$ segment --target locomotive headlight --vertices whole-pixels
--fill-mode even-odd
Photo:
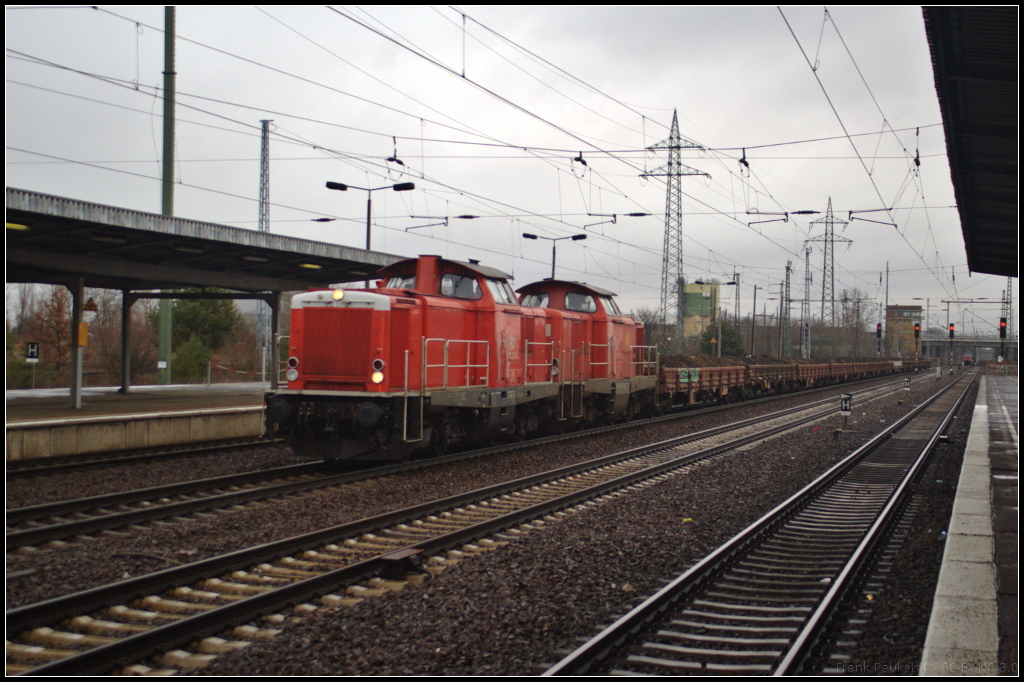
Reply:
[[[299,363],[299,359],[295,356],[292,356],[287,359],[287,366],[293,369],[298,367]]]
[[[288,381],[296,381],[299,375],[296,369],[292,368],[287,370],[286,377]]]
[[[332,297],[334,301],[339,301],[343,300],[345,294],[343,289],[335,289],[332,293]]]
[[[384,379],[384,375],[382,371],[374,371],[371,376],[371,380],[376,384],[382,383]]]

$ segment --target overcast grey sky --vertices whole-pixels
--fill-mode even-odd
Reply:
[[[885,301],[884,271],[889,263],[889,303],[911,305],[930,298],[932,322],[945,325],[945,299],[1000,299],[1007,279],[968,272],[920,7],[835,7],[757,7],[373,7],[367,9],[310,7],[179,7],[177,15],[177,146],[175,215],[256,230],[261,119],[272,119],[270,213],[273,233],[364,247],[366,192],[325,190],[328,180],[367,188],[414,181],[413,193],[374,192],[373,249],[410,257],[428,252],[459,260],[471,258],[514,274],[516,287],[550,275],[551,243],[522,239],[523,231],[556,238],[586,232],[588,240],[558,242],[558,276],[616,290],[623,308],[658,307],[666,189],[663,180],[638,177],[666,163],[666,154],[643,151],[666,137],[675,108],[682,135],[706,148],[684,151],[684,164],[711,175],[683,178],[684,272],[689,280],[741,273],[741,310],[749,314],[754,284],[769,289],[757,299],[777,297],[787,260],[794,261],[793,298],[803,296],[803,241],[823,234],[819,224],[830,196],[836,217],[848,221],[850,210],[896,209],[864,214],[836,233],[853,241],[836,247],[836,294],[856,287],[880,304]],[[6,9],[6,181],[9,186],[159,213],[164,10],[160,7]],[[953,321],[989,334],[997,328],[998,305],[952,305]],[[780,216],[750,216],[748,212],[821,211],[752,227],[748,223]],[[822,254],[819,242],[811,256],[816,298],[821,298]]]

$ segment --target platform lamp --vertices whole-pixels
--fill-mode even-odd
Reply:
[[[365,188],[334,182],[327,182],[326,187],[331,190],[346,191],[350,188],[368,192],[367,202],[366,225],[366,250],[369,251],[371,247],[371,226],[372,192],[390,188],[397,192],[415,190],[415,184],[411,182],[403,183],[375,188]],[[366,284],[366,288],[370,288],[370,283],[367,279]]]
[[[521,234],[524,238],[536,240],[537,239],[544,239],[552,241],[552,269],[551,280],[555,279],[556,249],[556,242],[560,240],[569,239],[575,241],[587,239],[587,235],[583,234],[579,234],[565,237],[555,238],[544,237],[528,233]]]

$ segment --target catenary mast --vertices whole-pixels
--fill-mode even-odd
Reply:
[[[678,348],[682,347],[683,291],[683,262],[681,180],[682,176],[701,175],[711,177],[705,173],[681,164],[681,149],[704,149],[701,145],[680,136],[679,132],[677,112],[674,111],[669,138],[647,149],[652,150],[666,149],[669,153],[668,163],[654,170],[643,173],[641,177],[666,177],[666,202],[661,297],[659,314],[666,337],[671,336],[672,340],[671,347]]]
[[[832,210],[831,197],[829,197],[827,211],[825,217],[811,222],[810,225],[823,224],[825,229],[824,236],[807,240],[807,242],[816,242],[820,241],[824,243],[822,298],[822,321],[827,324],[836,325],[834,286],[834,246],[837,241],[841,242],[852,243],[852,241],[844,237],[837,237],[834,232],[835,225],[839,224],[845,227],[849,223],[835,218]]]

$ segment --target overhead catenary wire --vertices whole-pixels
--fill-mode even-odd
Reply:
[[[706,210],[696,210],[688,213],[694,215],[718,215],[724,219],[727,215],[729,220],[735,220],[736,217],[741,217],[737,211],[727,212],[709,208]],[[604,168],[600,174],[595,174],[593,178],[595,189],[596,187],[595,197],[600,196],[602,191],[614,192],[614,189],[604,189],[604,185],[597,182],[602,177],[611,179],[617,177],[609,172]],[[361,160],[366,161],[372,164],[374,161],[373,155],[355,154],[351,152],[342,152],[341,150],[335,149],[329,153],[334,154],[343,153],[348,161],[354,161]],[[482,141],[470,141],[450,140],[451,144],[495,144]],[[570,223],[574,222],[568,213],[566,216],[565,227],[571,229],[576,229],[576,227]],[[372,131],[366,131],[372,134],[391,137],[390,131],[384,131],[380,132]],[[630,150],[620,150],[612,149],[611,151],[622,156],[626,156]],[[534,214],[533,218],[539,218],[548,211],[539,211]],[[419,158],[444,158],[434,155],[424,154]],[[517,145],[508,144],[507,148],[520,149]],[[315,140],[316,135],[312,136],[305,136],[307,140]],[[601,154],[606,150],[598,150],[593,152],[595,154]],[[712,199],[710,204],[719,204],[717,200]],[[552,148],[552,153],[557,154],[559,150]],[[570,151],[574,155],[579,151],[575,149]],[[728,197],[729,193],[727,189],[724,196]],[[487,197],[477,197],[485,201]],[[460,192],[456,189],[451,189],[452,192]],[[768,194],[762,195],[762,201],[764,196],[771,196]],[[399,139],[415,139],[408,137],[404,138]],[[529,216],[528,212],[522,215]],[[407,160],[411,157],[405,156]],[[425,138],[429,141],[431,138]],[[723,159],[725,162],[729,159]],[[315,141],[312,143],[315,145]],[[734,221],[737,223],[740,221]],[[741,227],[737,224],[736,226]]]

